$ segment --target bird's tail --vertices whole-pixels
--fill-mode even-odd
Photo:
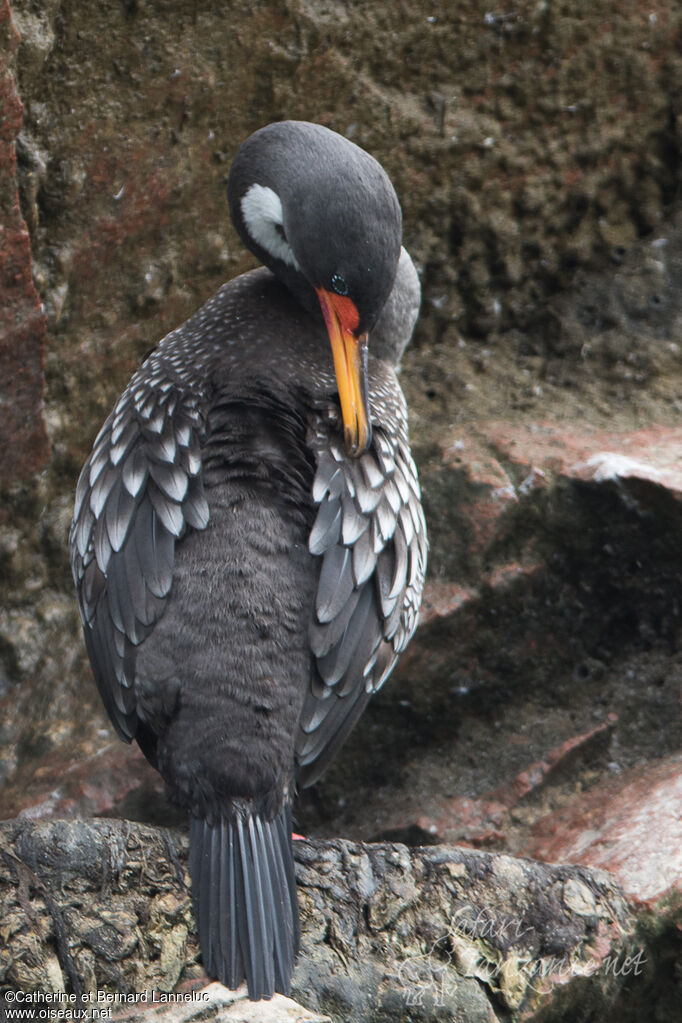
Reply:
[[[286,807],[270,822],[256,813],[246,813],[236,809],[229,819],[222,818],[213,823],[192,816],[190,830],[190,867],[195,915],[206,973],[232,988],[237,988],[246,977],[250,999],[270,998],[275,991],[289,995],[294,958],[298,950],[299,932],[298,910],[292,849],[290,809]]]

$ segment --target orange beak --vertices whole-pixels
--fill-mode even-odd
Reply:
[[[371,441],[371,427],[367,383],[368,333],[358,336],[355,332],[359,322],[359,314],[352,300],[321,288],[316,288],[331,343],[344,427],[344,437],[347,450],[351,456],[357,457],[367,450]]]

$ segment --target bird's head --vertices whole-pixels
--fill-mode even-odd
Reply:
[[[367,449],[372,438],[366,375],[369,332],[375,324],[393,286],[401,248],[402,217],[398,200],[388,176],[377,161],[344,137],[318,124],[285,120],[268,126],[252,134],[239,148],[229,175],[228,196],[232,219],[244,243],[281,279],[302,305],[315,314],[322,312],[331,343],[348,453],[358,455]]]

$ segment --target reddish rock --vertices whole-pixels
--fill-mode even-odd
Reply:
[[[35,472],[47,461],[48,447],[43,411],[44,367],[44,350],[46,338],[46,320],[40,299],[33,284],[29,233],[20,211],[16,178],[15,140],[21,128],[23,108],[10,67],[20,41],[11,21],[8,0],[0,0],[0,402],[3,424],[3,443],[0,447],[0,480],[6,486]]]
[[[128,746],[119,741],[103,745],[95,755],[79,757],[78,752],[62,746],[23,769],[3,793],[0,814],[2,818],[24,817],[33,819],[54,818],[75,818],[94,816],[117,816],[150,819],[158,815],[163,823],[172,823],[176,815],[165,802],[163,782],[157,772],[152,769],[137,746]]]
[[[415,823],[420,830],[429,836],[432,841],[443,842],[480,848],[493,845],[498,847],[504,843],[504,815],[507,808],[501,803],[484,798],[474,799],[458,796],[446,801],[436,801]]]
[[[468,527],[469,554],[477,556],[499,536],[506,513],[519,502],[512,481],[484,439],[474,434],[458,434],[442,449],[443,469],[461,473],[465,483],[460,487],[458,497],[459,512],[465,517]]]
[[[574,736],[548,752],[542,760],[534,762],[514,777],[474,799],[458,796],[445,801],[436,797],[423,815],[415,822],[418,828],[434,840],[480,847],[492,846],[503,849],[507,844],[508,811],[517,806],[525,797],[547,785],[560,770],[567,770],[612,729],[618,717],[611,713],[608,722],[580,735]],[[525,736],[517,736],[520,745],[527,741]]]
[[[643,498],[643,485],[664,488],[678,498],[682,497],[682,471],[679,454],[682,449],[682,427],[657,426],[630,432],[608,432],[585,424],[541,422],[498,422],[486,422],[459,432],[442,447],[442,473],[454,472],[461,478],[456,491],[457,512],[467,532],[467,554],[485,559],[485,552],[504,537],[516,531],[516,516],[520,503],[546,491],[559,480],[571,480],[598,484],[618,482],[638,498]]]
[[[457,611],[465,604],[478,594],[476,592],[453,583],[427,582],[424,592],[422,605],[420,611],[420,621],[422,625],[441,618],[446,618]]]
[[[526,769],[488,794],[486,798],[498,801],[507,808],[515,806],[526,796],[546,783],[559,768],[566,768],[569,762],[577,757],[609,731],[617,721],[617,714],[608,714],[609,722],[598,726],[586,733],[572,737],[564,742],[558,747],[549,751],[544,759],[533,763]]]
[[[555,510],[567,501],[567,492],[559,488],[571,483],[604,486],[615,490],[637,510],[656,510],[660,499],[682,497],[682,471],[678,454],[682,448],[682,427],[655,426],[631,432],[610,432],[583,423],[491,421],[460,427],[442,443],[440,464],[424,482],[434,562],[449,562],[448,580],[435,582],[439,595],[433,607],[446,608],[445,593],[459,590],[463,598],[480,595],[486,587],[497,588],[526,579],[529,584],[548,559],[548,544],[555,546],[557,537],[542,536],[547,524],[548,500]],[[428,593],[422,622],[433,620]],[[457,597],[451,611],[458,612],[463,600]]]
[[[520,853],[549,862],[564,862],[606,869],[615,875],[627,895],[637,901],[651,906],[664,897],[681,899],[682,886],[682,755],[632,769],[622,775],[602,780],[594,789],[579,794],[560,811],[539,819],[533,827],[530,839]]]
[[[584,424],[563,424],[547,422],[514,424],[502,422],[486,424],[479,434],[482,443],[504,463],[517,470],[524,467],[528,472],[518,488],[522,493],[536,489],[540,481],[546,483],[548,477],[561,477],[599,483],[616,480],[649,482],[668,489],[678,497],[682,496],[682,467],[679,459],[682,446],[682,427],[656,426],[630,432],[609,432]]]

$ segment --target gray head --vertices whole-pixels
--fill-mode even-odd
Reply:
[[[368,335],[377,322],[393,288],[401,252],[402,217],[397,197],[388,176],[376,160],[344,137],[318,124],[284,120],[261,129],[248,138],[237,151],[228,182],[228,198],[233,222],[245,244],[269,267],[308,311],[324,317],[332,347],[348,453],[356,456],[367,448],[371,439],[366,373]]]
[[[317,124],[285,120],[264,127],[248,138],[237,151],[228,180],[228,197],[232,219],[245,244],[291,289],[299,301],[309,310],[319,311],[317,288],[352,300],[359,314],[358,334],[371,330],[391,290],[399,258],[402,226],[400,207],[393,186],[379,162],[341,135]]]

